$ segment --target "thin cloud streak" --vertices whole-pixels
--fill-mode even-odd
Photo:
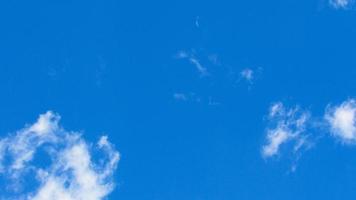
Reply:
[[[176,57],[179,59],[186,59],[195,66],[198,72],[203,76],[205,76],[209,74],[207,68],[203,66],[193,53],[191,53],[184,51],[179,51]]]

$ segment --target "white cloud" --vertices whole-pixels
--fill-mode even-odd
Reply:
[[[208,71],[200,62],[198,58],[197,59],[193,52],[179,51],[176,57],[179,59],[186,59],[195,66],[199,73],[204,76],[208,75]]]
[[[187,101],[188,99],[187,94],[183,93],[174,93],[173,95],[174,99],[178,100],[179,101]]]
[[[193,92],[185,93],[178,93],[178,92],[173,94],[173,98],[178,101],[186,102],[190,101],[189,102],[201,103],[202,101],[202,97]]]
[[[51,112],[47,112],[47,113],[40,115],[36,123],[30,126],[25,128],[18,131],[13,136],[2,139],[1,146],[3,156],[6,152],[11,158],[10,165],[6,168],[8,172],[10,172],[15,175],[22,170],[28,161],[32,160],[33,156],[37,148],[44,143],[51,142],[55,142],[55,136],[54,132],[59,131],[58,122],[60,118],[59,116],[54,114]]]
[[[278,115],[282,115],[284,111],[284,107],[282,103],[280,102],[273,104],[270,108],[269,117],[272,118],[276,116],[278,113]]]
[[[279,127],[279,128],[273,130],[269,130],[267,136],[267,145],[263,146],[262,153],[264,157],[270,157],[275,155],[278,153],[280,145],[281,145],[286,142],[290,139],[292,138],[292,134],[289,131]]]
[[[44,114],[40,115],[37,122],[30,127],[29,131],[39,134],[44,135],[42,134],[47,134],[54,131],[58,129],[58,122],[60,119],[60,117],[59,116],[54,114],[51,112],[47,112]]]
[[[82,138],[80,133],[67,131],[59,126],[60,116],[50,111],[39,117],[36,123],[18,131],[14,134],[0,140],[0,172],[6,179],[7,183],[16,182],[16,185],[27,181],[22,177],[30,175],[36,177],[38,188],[25,194],[21,192],[21,187],[17,186],[15,192],[11,192],[12,199],[45,200],[102,200],[114,189],[113,175],[119,160],[119,154],[108,140],[107,136],[101,137],[95,149]],[[36,156],[38,151],[43,151],[47,154],[50,164],[46,166],[41,165],[38,160],[44,159],[42,154],[38,159]],[[94,149],[103,152],[102,159],[97,162],[92,158],[91,153]],[[30,183],[32,186],[37,184]],[[26,187],[25,183],[22,187]]]
[[[255,82],[255,81],[261,77],[263,69],[260,67],[256,68],[246,68],[240,71],[238,75],[239,76],[238,80],[247,83],[249,89],[251,89],[251,87]]]
[[[301,110],[297,107],[290,109],[286,109],[282,103],[279,102],[274,104],[270,107],[269,118],[271,124],[273,124],[271,128],[267,129],[266,144],[262,146],[262,150],[261,152],[263,157],[266,158],[272,157],[279,154],[280,148],[284,143],[293,142],[294,149],[293,152],[295,153],[301,149],[305,144],[306,137],[305,132],[306,123],[309,118],[309,112]]]
[[[335,106],[327,106],[324,116],[321,121],[315,119],[311,119],[310,115],[308,111],[303,111],[297,107],[288,110],[283,104],[279,102],[272,105],[269,110],[268,119],[271,125],[267,130],[266,140],[266,144],[262,146],[261,154],[265,158],[273,157],[280,154],[282,146],[292,148],[290,152],[296,156],[295,162],[297,161],[301,155],[302,150],[306,150],[315,145],[316,141],[323,137],[323,134],[310,134],[313,132],[325,130],[326,123],[332,137],[343,144],[356,145],[356,99],[349,99]],[[296,162],[292,166],[291,172],[296,170]]]
[[[348,8],[353,4],[353,0],[329,0],[329,4],[336,9],[344,9]]]
[[[355,100],[351,99],[350,99],[335,107],[328,107],[325,116],[325,118],[329,124],[331,128],[331,133],[336,137],[342,140],[343,142],[348,143],[355,143],[356,141],[356,126],[355,122],[356,118],[356,104]]]
[[[207,75],[207,69],[201,65],[201,64],[197,58],[191,57],[190,56],[189,61],[193,64],[194,64],[199,72],[203,75]]]
[[[254,76],[254,71],[251,69],[247,68],[245,69],[240,72],[240,76],[247,81],[250,82],[253,80]]]
[[[200,18],[198,15],[195,19],[195,25],[198,29],[200,27],[200,23],[199,22]]]
[[[178,92],[173,94],[173,98],[177,101],[189,103],[201,103],[204,105],[213,106],[217,106],[221,105],[221,103],[211,96],[202,96],[197,94],[193,92],[185,93]]]

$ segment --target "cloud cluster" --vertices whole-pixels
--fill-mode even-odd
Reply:
[[[306,143],[305,142],[307,137],[306,128],[307,124],[310,114],[306,111],[302,111],[299,107],[295,107],[291,109],[286,109],[282,103],[278,102],[271,106],[268,118],[273,123],[272,127],[267,129],[266,144],[262,148],[262,156],[266,158],[274,156],[279,153],[280,146],[289,142],[294,144],[293,151],[296,152],[300,150]]]
[[[108,140],[107,136],[102,136],[96,145],[89,144],[82,138],[80,133],[68,131],[64,130],[59,124],[60,116],[50,111],[39,116],[38,121],[0,140],[0,175],[6,179],[8,192],[12,196],[0,194],[0,198],[6,199],[47,200],[102,200],[114,189],[113,174],[116,169],[119,158],[119,154]],[[101,159],[93,159],[94,149],[101,153]],[[36,177],[32,182],[28,182],[25,177]],[[47,158],[48,163],[44,162]]]
[[[329,0],[329,3],[333,8],[338,9],[346,9],[350,7],[353,3],[353,0]]]
[[[323,120],[321,123],[311,117],[310,111],[303,111],[298,107],[288,109],[280,102],[272,105],[269,110],[268,118],[270,126],[266,131],[266,141],[261,150],[262,157],[267,158],[274,157],[280,153],[281,146],[292,142],[293,151],[291,152],[295,153],[302,149],[308,149],[310,145],[314,143],[314,139],[320,137],[311,133],[321,131],[326,129],[330,134],[334,138],[338,141],[343,144],[353,145],[356,144],[356,99],[349,99],[338,105],[332,106],[326,106],[325,113],[322,118]],[[315,131],[316,128],[319,131]]]

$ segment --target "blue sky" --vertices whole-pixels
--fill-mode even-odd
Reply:
[[[356,51],[356,8],[351,0],[267,1],[89,1],[0,1],[0,92],[0,147],[0,182],[0,198],[11,199],[23,197],[33,199],[52,177],[67,181],[60,192],[71,194],[76,191],[86,191],[78,184],[69,190],[67,186],[86,175],[80,174],[73,179],[65,173],[57,176],[56,159],[62,159],[60,167],[72,166],[74,173],[78,166],[60,152],[71,152],[71,147],[78,147],[83,155],[90,154],[89,167],[81,170],[100,180],[93,188],[102,188],[104,192],[93,199],[161,200],[274,199],[352,199],[356,194],[356,100],[356,60],[354,55]],[[36,147],[33,158],[26,160],[20,175],[12,177],[19,169],[13,170],[17,156]],[[10,148],[19,141],[27,141],[21,154]],[[110,172],[104,178],[100,176],[106,169]],[[120,151],[120,160],[113,159]],[[108,189],[111,183],[116,185],[114,189]],[[44,175],[39,169],[43,169],[48,175]],[[69,199],[81,199],[80,195]],[[104,165],[112,162],[118,165]]]

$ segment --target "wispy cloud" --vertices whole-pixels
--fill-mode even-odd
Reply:
[[[80,133],[71,131],[67,131],[59,125],[60,116],[50,111],[39,116],[38,121],[0,140],[0,173],[6,178],[8,191],[11,195],[11,199],[46,200],[102,200],[114,189],[113,174],[119,159],[119,154],[108,140],[106,135],[101,137],[95,148],[83,139]],[[45,158],[37,158],[37,152],[45,152],[50,162],[46,167],[37,160]],[[102,153],[102,158],[99,162],[92,158],[91,152],[95,150]],[[39,186],[33,190],[25,193],[27,184]],[[32,182],[25,184],[20,183],[27,183],[25,177],[34,176],[36,183]]]
[[[195,66],[197,70],[200,74],[204,76],[208,75],[208,73],[207,68],[206,68],[200,63],[199,59],[195,56],[193,52],[181,51],[175,56],[179,59],[186,59]]]
[[[241,79],[242,78],[247,81],[249,82],[253,82],[252,81],[254,78],[254,71],[251,69],[249,68],[247,68],[243,70],[240,72]]]
[[[312,118],[309,111],[303,111],[298,107],[288,109],[281,103],[276,103],[271,106],[269,111],[268,118],[269,122],[273,125],[267,129],[266,144],[262,146],[262,158],[268,158],[273,157],[280,154],[281,146],[288,143],[293,145],[285,145],[293,148],[292,152],[300,156],[300,151],[304,149],[309,149],[309,147],[316,145],[317,140],[322,138],[326,135],[319,132],[330,133],[336,140],[344,144],[352,145],[356,145],[356,99],[349,99],[335,106],[326,106],[325,112],[323,117]],[[291,170],[294,171],[296,166],[294,163]]]
[[[195,24],[196,28],[199,28],[200,27],[200,23],[199,22],[200,18],[198,15],[195,19]]]
[[[309,119],[310,115],[308,111],[304,111],[297,107],[286,109],[282,103],[278,102],[271,106],[268,118],[271,125],[271,127],[267,129],[266,144],[262,146],[262,150],[261,152],[263,157],[266,158],[272,157],[278,155],[281,146],[289,142],[293,143],[293,153],[297,152],[304,147],[307,136],[306,131],[305,133],[307,123]]]
[[[187,94],[183,93],[174,93],[173,95],[174,99],[178,100],[179,101],[187,101],[189,97],[188,96]]]
[[[329,3],[333,8],[338,9],[346,9],[351,7],[349,6],[352,6],[354,2],[353,0],[329,0]]]
[[[330,126],[332,135],[336,137],[345,143],[356,143],[356,102],[353,98],[344,102],[337,106],[333,107],[328,107],[325,115],[325,119],[326,119]]]
[[[263,145],[262,154],[265,157],[270,157],[276,155],[279,151],[279,146],[286,142],[290,139],[294,137],[293,133],[289,132],[289,131],[284,129],[280,127],[277,128],[272,130],[270,130],[268,131],[267,138],[267,143],[264,147]]]
[[[193,92],[176,92],[178,93],[174,93],[173,96],[176,101],[190,102],[197,103],[202,103],[202,97]]]
[[[256,80],[260,78],[263,70],[262,66],[257,68],[246,68],[240,71],[238,75],[239,75],[238,82],[244,82],[248,84],[248,88],[251,89],[251,87],[255,82]]]
[[[59,80],[67,73],[68,73],[68,68],[70,68],[70,61],[69,59],[65,59],[64,62],[57,65],[52,64],[47,67],[47,73],[48,77],[54,81],[58,81]]]
[[[221,103],[217,101],[211,96],[205,97],[205,98],[193,92],[185,92],[187,93],[182,92],[178,92],[173,94],[173,98],[177,101],[195,103],[201,103],[210,106],[217,106],[221,105]]]

